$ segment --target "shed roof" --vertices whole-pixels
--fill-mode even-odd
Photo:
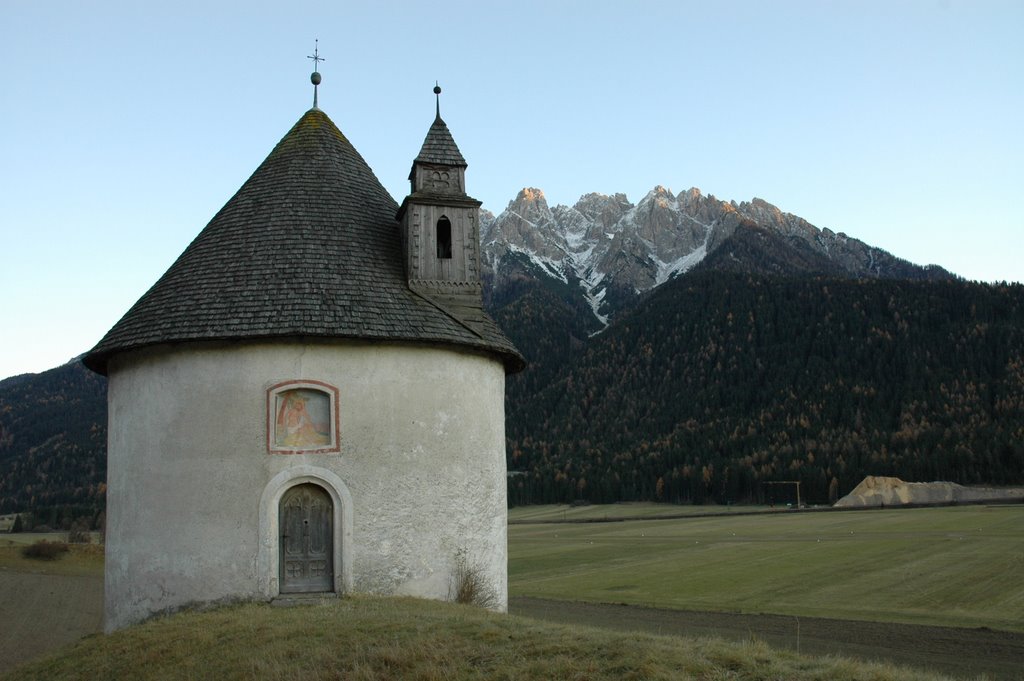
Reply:
[[[304,114],[250,177],[155,284],[83,359],[86,366],[105,375],[109,358],[118,353],[160,344],[202,341],[251,340],[288,337],[341,338],[455,344],[496,354],[510,371],[520,370],[524,360],[494,322],[481,310],[473,320],[461,320],[410,290],[404,272],[399,226],[395,217],[398,207],[353,146],[322,110],[314,108]]]

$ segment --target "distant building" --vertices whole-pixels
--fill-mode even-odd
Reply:
[[[105,599],[105,627],[109,631],[187,604],[242,599],[270,600],[283,594],[381,593],[448,599],[458,556],[486,578],[504,609],[507,599],[506,498],[504,383],[506,374],[522,369],[523,359],[481,307],[478,202],[465,194],[465,162],[438,110],[410,174],[411,192],[399,207],[315,99],[313,104],[168,270],[82,361],[110,379]]]

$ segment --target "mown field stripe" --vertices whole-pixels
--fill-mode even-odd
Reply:
[[[840,514],[800,514],[637,521],[623,524],[584,524],[510,526],[510,582],[512,595],[600,602],[608,601],[700,610],[759,612],[970,627],[981,626],[1024,632],[1024,506],[990,508],[975,506]]]

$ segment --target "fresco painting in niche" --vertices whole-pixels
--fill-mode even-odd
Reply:
[[[279,392],[276,396],[276,426],[274,432],[274,445],[279,448],[296,449],[320,447],[331,444],[331,421],[330,398],[326,393],[311,389],[299,388]]]

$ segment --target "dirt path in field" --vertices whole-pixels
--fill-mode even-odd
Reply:
[[[512,614],[557,622],[614,629],[693,637],[716,637],[737,641],[760,639],[774,647],[789,649],[812,655],[837,655],[872,661],[882,661],[921,668],[952,676],[973,678],[983,673],[994,679],[1024,681],[1024,634],[986,629],[970,629],[770,615],[751,615],[673,610],[624,605],[570,602],[524,597],[510,598],[509,610]]]
[[[22,662],[38,657],[57,648],[75,642],[84,636],[102,631],[103,589],[103,576],[75,576],[26,573],[0,569],[0,676]]]

